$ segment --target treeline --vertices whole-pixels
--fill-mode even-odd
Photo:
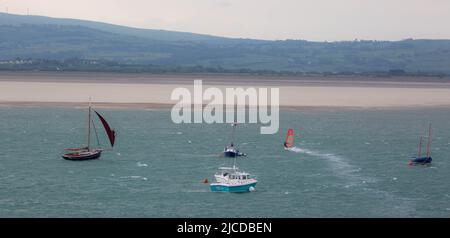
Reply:
[[[11,60],[0,60],[0,71],[23,71],[76,72],[105,72],[128,73],[143,73],[166,74],[200,74],[204,73],[219,74],[238,74],[284,76],[386,76],[390,77],[401,76],[424,77],[437,77],[442,78],[449,77],[450,75],[442,73],[424,72],[420,71],[414,72],[410,72],[400,69],[392,69],[388,71],[358,72],[352,72],[348,71],[342,72],[320,72],[286,71],[264,70],[257,70],[245,68],[237,69],[228,69],[220,67],[207,67],[199,65],[187,66],[154,65],[152,64],[128,64],[112,61],[104,60],[82,59],[72,58],[74,59],[60,60],[34,59],[25,59],[18,58]]]

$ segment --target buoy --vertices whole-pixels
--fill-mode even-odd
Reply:
[[[209,182],[207,178],[206,177],[203,181],[204,184],[208,184]]]
[[[249,189],[250,193],[251,192],[255,191],[255,189],[252,185]]]

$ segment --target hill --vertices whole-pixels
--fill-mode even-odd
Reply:
[[[450,74],[450,40],[422,40],[384,41],[313,42],[300,40],[271,41],[248,39],[236,39],[191,33],[141,29],[120,26],[104,23],[71,19],[57,19],[48,17],[15,15],[0,13],[0,69],[14,68],[10,60],[18,58],[25,59],[47,60],[65,61],[74,59],[108,61],[125,65],[149,65],[165,67],[199,67],[229,70],[243,69],[261,71],[309,72],[330,73],[391,72],[400,74],[405,73],[423,73]]]

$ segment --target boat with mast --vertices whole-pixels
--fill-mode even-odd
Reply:
[[[97,115],[103,126],[110,142],[112,148],[114,147],[116,135],[114,130],[110,127],[108,123],[101,114],[96,111],[92,109],[91,103],[89,103],[88,113],[87,128],[87,144],[85,147],[75,148],[66,148],[65,151],[66,151],[62,156],[63,159],[75,161],[90,160],[97,159],[101,156],[103,149],[99,148],[93,148],[91,145],[91,133],[92,129],[94,130],[97,140],[98,145],[100,146],[100,143],[97,131],[95,127],[94,121],[92,119],[92,110]]]
[[[291,129],[288,129],[286,137],[284,144],[284,149],[287,150],[288,150],[294,147],[293,143],[294,139],[294,130],[290,128]]]
[[[230,145],[225,148],[223,152],[223,155],[226,157],[233,157],[246,156],[246,154],[242,153],[235,147],[234,143],[235,135],[235,131],[237,125],[238,125],[235,121],[233,124],[232,122],[233,131],[232,129],[231,141]]]
[[[429,164],[432,162],[431,151],[432,135],[432,131],[431,122],[429,125],[428,135],[428,139],[426,157],[422,156],[423,138],[423,136],[421,136],[419,140],[418,153],[417,157],[413,157],[413,158],[414,159],[410,160],[409,165],[424,165]]]

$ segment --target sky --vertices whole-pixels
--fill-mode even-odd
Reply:
[[[316,41],[369,40],[400,40],[409,38],[420,39],[450,39],[450,0],[0,0],[0,11],[18,14],[45,15],[45,16],[91,20],[142,28],[172,30],[230,37],[274,40],[297,39]]]

